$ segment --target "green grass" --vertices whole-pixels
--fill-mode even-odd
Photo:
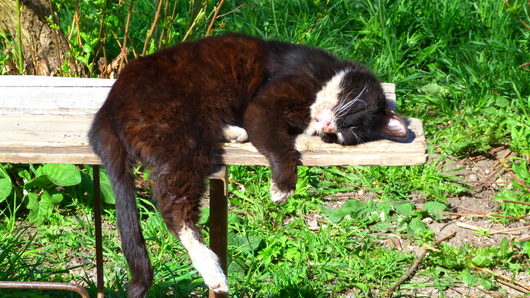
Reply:
[[[487,154],[489,149],[503,145],[519,155],[501,163],[514,174],[512,186],[500,187],[494,196],[496,200],[530,202],[529,156],[530,152],[530,75],[518,66],[530,60],[530,32],[516,18],[529,22],[527,1],[511,1],[512,8],[508,9],[503,1],[392,1],[260,0],[246,1],[226,0],[212,33],[240,32],[266,38],[313,45],[332,51],[342,58],[356,60],[366,64],[384,81],[397,83],[399,113],[423,120],[428,143],[429,162],[421,167],[300,167],[297,193],[286,203],[278,207],[270,201],[268,193],[269,172],[267,167],[230,166],[229,275],[232,297],[318,297],[348,295],[381,295],[410,268],[416,256],[387,245],[390,232],[418,246],[440,237],[427,228],[424,222],[428,217],[438,221],[449,220],[444,212],[447,197],[469,194],[469,186],[444,169],[449,160]],[[80,167],[76,170],[56,167],[0,165],[0,266],[7,268],[0,279],[70,281],[85,283],[93,296],[96,291],[94,279],[82,272],[93,270],[93,231],[91,211],[91,167]],[[489,275],[474,270],[474,265],[516,274],[529,273],[530,242],[503,242],[499,246],[479,248],[468,245],[458,248],[444,243],[424,260],[417,275],[427,281],[407,281],[400,289],[414,292],[430,285],[443,292],[456,284],[502,292],[497,281]],[[150,297],[172,296],[179,297],[208,295],[206,289],[177,240],[169,234],[149,201],[141,197],[142,225],[156,271]],[[80,0],[80,28],[73,30],[71,55],[87,67],[93,77],[97,75],[96,61],[102,56],[104,44],[108,61],[118,55],[123,39],[128,9],[126,5],[107,1]],[[179,42],[189,30],[188,40],[204,37],[217,1],[179,1],[172,16],[174,0],[164,10],[146,52]],[[124,297],[128,275],[115,228],[115,217],[107,178],[103,174],[104,220],[108,225],[104,232],[105,286],[108,297]],[[141,52],[156,10],[156,1],[135,0],[127,44],[131,58]],[[11,60],[20,61],[16,40],[6,32],[0,32],[0,70]],[[61,28],[68,36],[75,12],[73,1],[54,1]],[[365,194],[369,199],[348,201],[339,208],[330,208],[325,198],[338,193]],[[529,206],[500,202],[500,215],[521,216],[529,213]],[[53,294],[40,291],[0,290],[0,295],[40,297]],[[411,200],[411,196],[421,196],[425,202],[421,211]],[[201,222],[208,239],[206,212]],[[72,274],[76,258],[84,261]],[[64,182],[65,173],[68,178],[80,176],[79,180]],[[101,24],[104,39],[99,38]]]

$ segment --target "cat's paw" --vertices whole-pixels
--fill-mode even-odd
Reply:
[[[248,135],[245,129],[241,128],[241,127],[229,125],[226,125],[223,129],[223,133],[224,137],[227,141],[234,142],[243,143],[248,141]]]
[[[277,203],[282,203],[288,200],[288,199],[294,192],[294,190],[287,191],[283,191],[278,188],[274,181],[271,181],[270,188],[271,200]]]
[[[202,275],[205,283],[208,287],[208,288],[214,292],[219,294],[228,293],[229,289],[229,288],[226,276],[223,272],[220,267],[219,267]]]

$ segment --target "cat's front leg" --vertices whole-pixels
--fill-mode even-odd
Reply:
[[[299,162],[299,152],[295,149],[293,136],[289,135],[287,125],[279,112],[270,109],[254,101],[247,109],[245,116],[245,128],[248,134],[249,140],[256,148],[256,149],[266,157],[271,167],[272,175],[270,189],[271,199],[276,202],[284,202],[294,193],[297,179],[297,166]]]
[[[223,135],[226,140],[227,141],[231,142],[244,143],[248,141],[248,135],[245,129],[241,127],[232,125],[225,125],[223,128]]]

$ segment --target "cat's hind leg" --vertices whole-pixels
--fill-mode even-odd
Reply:
[[[199,216],[199,201],[203,193],[204,183],[207,173],[203,172],[207,165],[199,165],[199,169],[195,167],[200,158],[194,157],[187,160],[187,165],[174,165],[168,164],[166,168],[155,174],[154,189],[155,194],[158,199],[158,207],[165,222],[169,230],[179,239],[189,255],[193,265],[202,276],[206,285],[215,292],[220,293],[227,293],[229,289],[227,279],[220,265],[217,255],[207,247],[202,238],[199,230],[196,226]]]

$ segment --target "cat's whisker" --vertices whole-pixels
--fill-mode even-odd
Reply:
[[[352,133],[358,145],[359,144],[363,144],[364,142],[353,130]]]
[[[334,107],[333,111],[337,118],[344,116],[353,105],[358,102],[362,102],[365,106],[365,109],[368,105],[365,101],[361,99],[361,97],[366,90],[367,89],[366,84],[363,88],[355,98],[343,104],[339,104]],[[344,97],[343,101],[346,101],[355,90],[351,90],[351,91],[347,93]]]

